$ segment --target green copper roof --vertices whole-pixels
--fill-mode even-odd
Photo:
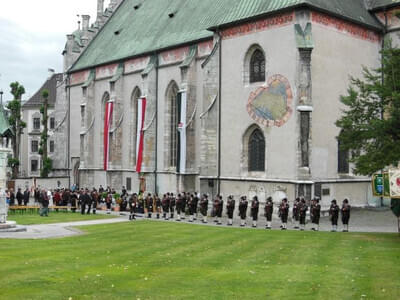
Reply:
[[[151,52],[212,37],[213,33],[208,29],[242,21],[259,16],[302,5],[328,12],[365,25],[373,28],[380,29],[380,25],[367,10],[364,5],[364,0],[218,0],[125,0],[111,17],[70,70],[75,71]]]

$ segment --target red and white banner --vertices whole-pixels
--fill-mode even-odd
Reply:
[[[115,103],[112,101],[107,101],[106,104],[105,108],[104,125],[104,170],[107,171],[109,166],[109,144],[110,130],[112,122],[113,104]]]
[[[186,124],[187,106],[187,92],[184,90],[178,93],[177,101],[178,111],[178,134],[179,132],[178,139],[177,172],[183,174],[186,172],[186,130],[187,122]]]
[[[144,141],[144,127],[146,108],[146,99],[147,98],[143,97],[138,99],[138,103],[137,107],[138,111],[137,116],[137,132],[136,139],[137,137],[136,146],[136,172],[140,173],[142,168],[143,157]]]

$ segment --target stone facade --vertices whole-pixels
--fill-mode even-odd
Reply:
[[[375,29],[331,15],[303,7],[219,28],[212,37],[197,41],[67,73],[58,93],[61,100],[56,102],[55,113],[59,127],[56,131],[58,169],[69,172],[71,181],[87,187],[103,185],[119,189],[127,185],[131,193],[143,189],[150,192],[198,191],[211,194],[259,196],[262,202],[271,195],[276,202],[287,196],[291,200],[300,195],[309,199],[315,195],[322,197],[322,206],[327,206],[331,199],[349,197],[354,205],[361,206],[374,201],[370,191],[369,178],[356,176],[350,171],[345,174],[338,172],[338,147],[336,137],[339,133],[335,125],[343,107],[338,98],[347,91],[350,76],[361,77],[362,66],[374,68],[379,67],[382,33]],[[102,14],[102,0],[98,0],[99,11],[96,22],[88,28],[89,19],[85,16],[82,29],[68,38],[65,54],[65,71],[70,67],[121,1],[111,1],[109,8]],[[142,172],[136,173],[137,102],[140,97],[146,97],[147,103],[144,130],[144,146]],[[265,171],[250,171],[250,138],[255,129],[261,131],[265,142]],[[106,101],[113,101],[114,107],[111,124],[109,169],[104,172],[104,114]],[[259,82],[251,80],[251,62],[253,54],[259,50],[264,55],[265,80]],[[184,93],[187,98],[185,128],[181,128],[177,121],[177,101],[179,93]],[[179,130],[186,131],[184,171],[177,169],[179,157]],[[395,31],[400,25],[390,10],[386,16],[378,12],[378,18],[385,21]],[[397,35],[390,33],[397,44]]]
[[[88,95],[95,94],[94,106],[87,103],[84,118],[86,128],[95,119],[91,132],[82,142],[80,173],[81,185],[109,185],[118,188],[126,184],[126,177],[132,180],[132,191],[138,191],[140,179],[146,181],[146,191],[163,193],[187,190],[216,194],[219,188],[224,195],[233,194],[238,197],[243,194],[259,195],[263,201],[267,195],[273,195],[276,200],[286,196],[293,198],[301,194],[309,198],[316,192],[315,183],[322,184],[325,193],[330,190],[329,198],[323,197],[324,205],[333,197],[351,197],[359,205],[366,204],[368,197],[368,179],[347,174],[346,181],[337,172],[337,152],[336,137],[338,133],[334,123],[340,112],[339,95],[346,92],[348,74],[359,75],[363,64],[372,67],[378,66],[380,43],[374,32],[359,30],[348,32],[354,25],[341,21],[344,25],[338,30],[335,20],[310,11],[300,11],[277,16],[278,23],[271,19],[259,20],[260,24],[275,24],[255,31],[229,28],[215,35],[213,39],[186,47],[166,51],[144,58],[145,62],[125,61],[123,74],[112,84],[109,78],[116,76],[117,65],[92,68],[97,77],[88,88]],[[187,112],[186,169],[183,174],[176,171],[175,162],[171,157],[176,136],[170,123],[176,108],[172,103],[181,89],[187,92]],[[274,84],[284,84],[289,106],[279,122],[262,120],[251,112],[251,96],[256,100],[258,93],[269,97]],[[111,169],[107,172],[101,170],[103,154],[102,140],[92,137],[101,132],[104,120],[100,112],[102,104],[101,98],[106,92],[115,100],[110,160]],[[147,98],[143,173],[135,173],[135,142],[136,114],[132,108],[132,101],[139,97],[139,93]],[[266,139],[265,172],[248,172],[248,141],[253,128],[260,128]],[[254,83],[249,82],[249,60],[255,49],[261,49],[266,59],[266,82]],[[78,81],[71,87],[72,105],[77,107],[82,101],[81,92],[85,71],[70,74]],[[367,50],[367,54],[349,58],[349,49],[355,54],[360,47]],[[348,60],[347,67],[335,70],[337,61]],[[339,77],[345,80],[322,80],[325,72],[330,77]],[[324,43],[326,35],[339,43]],[[330,53],[340,53],[333,61],[329,61]],[[340,186],[353,186],[356,192]],[[302,43],[302,39],[312,39],[311,43]],[[191,60],[191,48],[196,56]],[[71,123],[71,131],[78,131]],[[219,169],[219,150],[221,160]]]

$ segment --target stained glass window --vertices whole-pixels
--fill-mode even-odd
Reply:
[[[265,81],[265,59],[264,55],[261,50],[256,49],[252,55],[250,62],[250,82],[261,82]]]

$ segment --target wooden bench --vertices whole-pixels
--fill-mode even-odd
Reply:
[[[10,215],[17,214],[26,214],[24,213],[31,214],[35,214],[39,213],[40,208],[41,207],[37,205],[29,206],[25,206],[13,205],[15,206],[10,206],[8,212]],[[63,212],[67,212],[73,210],[77,210],[77,207],[61,206],[49,206],[49,210],[56,212],[62,211]]]
[[[73,206],[74,207],[70,206],[49,206],[49,210],[51,210],[57,212],[61,211],[63,212],[67,212],[71,210],[77,210],[77,207]]]
[[[40,208],[39,206],[25,206],[13,205],[15,206],[10,206],[8,211],[10,215],[11,214],[23,214],[28,213],[32,214],[34,213],[38,213],[38,212]]]

